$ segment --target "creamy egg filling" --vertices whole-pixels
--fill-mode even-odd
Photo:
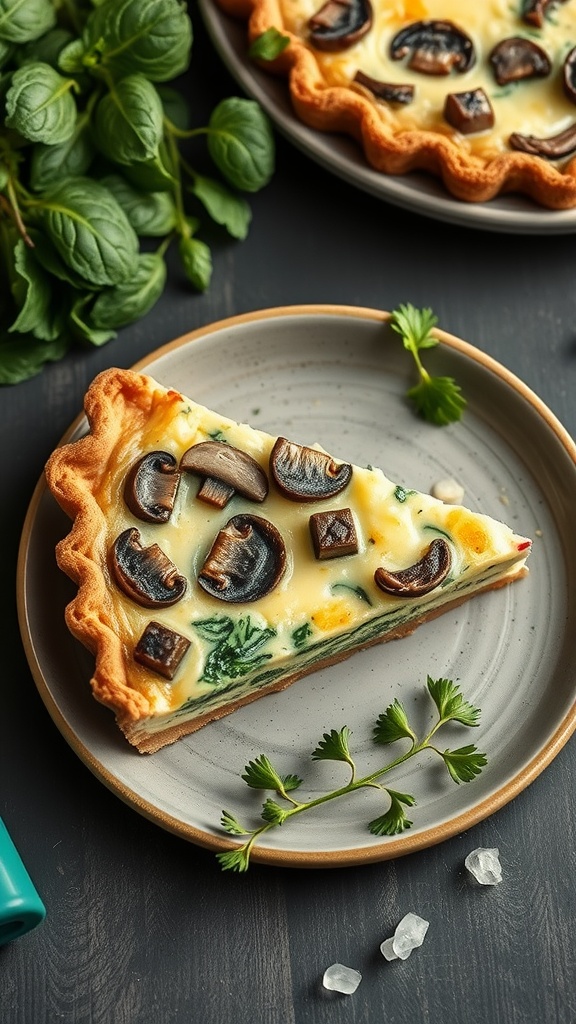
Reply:
[[[476,0],[472,3],[460,0],[373,0],[374,20],[371,30],[351,48],[329,54],[314,48],[314,54],[328,85],[349,85],[358,71],[383,82],[415,86],[414,100],[405,106],[376,102],[382,118],[397,130],[423,129],[446,135],[471,154],[487,159],[510,151],[509,137],[514,132],[548,138],[561,132],[576,122],[576,106],[565,96],[561,77],[564,58],[576,43],[576,3],[572,0],[556,5],[549,12],[541,29],[528,25],[523,21],[521,0]],[[392,60],[389,55],[390,43],[397,32],[408,24],[425,19],[450,20],[473,40],[476,57],[475,65],[463,74],[453,70],[449,76],[434,76],[409,69],[405,60]],[[502,40],[514,36],[533,40],[545,51],[552,63],[552,71],[548,77],[518,81],[502,87],[497,84],[488,58],[494,46]],[[494,127],[473,135],[463,135],[448,124],[442,113],[447,93],[471,91],[482,88],[489,98],[495,117]],[[306,41],[309,35],[308,20],[322,7],[322,0],[279,0],[286,28]]]
[[[149,701],[150,714],[139,723],[139,729],[150,733],[218,707],[357,644],[369,642],[373,638],[490,581],[521,571],[530,546],[504,524],[457,506],[449,506],[430,496],[398,487],[378,469],[354,467],[351,482],[343,492],[330,499],[312,503],[287,500],[272,484],[264,503],[255,503],[236,495],[219,511],[196,498],[201,480],[183,472],[169,522],[160,525],[142,522],[131,513],[123,499],[124,482],[132,464],[146,452],[160,449],[173,454],[178,463],[186,450],[201,441],[222,440],[251,455],[269,476],[269,456],[275,438],[186,401],[157,405],[143,432],[122,438],[111,456],[96,497],[106,520],[106,535],[100,539],[107,553],[122,530],[135,526],[145,547],[157,543],[189,583],[183,598],[172,607],[146,609],[124,594],[110,574],[109,583],[118,633],[124,645],[128,682]],[[196,580],[219,530],[239,511],[265,517],[281,532],[286,548],[286,568],[278,585],[264,597],[241,606],[209,596]],[[422,598],[407,600],[386,594],[374,583],[374,572],[381,565],[394,572],[416,563],[435,537],[443,537],[449,545],[452,561],[448,577],[431,593]],[[187,638],[191,644],[172,681],[134,662],[134,647],[151,618]],[[358,553],[319,561],[314,554],[309,525],[311,513],[343,508],[351,509],[358,541]]]

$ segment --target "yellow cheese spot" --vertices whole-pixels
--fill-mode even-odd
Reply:
[[[312,620],[317,628],[324,632],[329,632],[335,628],[348,626],[352,618],[350,611],[342,601],[332,601],[328,605],[314,613],[312,616]]]
[[[485,529],[481,523],[464,509],[456,509],[447,516],[447,526],[454,536],[466,549],[479,555],[485,552],[489,545],[489,538]]]

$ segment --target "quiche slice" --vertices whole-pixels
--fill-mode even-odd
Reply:
[[[305,674],[335,662],[368,645],[404,636],[423,622],[479,593],[522,578],[532,543],[501,522],[393,483],[378,469],[347,464],[315,445],[309,447],[235,422],[136,372],[111,368],[96,377],[85,398],[88,434],[55,450],[46,464],[46,478],[52,494],[73,521],[70,533],[56,546],[57,564],[79,587],[65,614],[68,628],[94,655],[93,696],[112,710],[126,739],[141,752],[153,752],[258,697],[283,688]]]
[[[548,209],[566,209],[576,206],[576,0],[368,0],[206,0],[247,25],[247,44],[258,47],[245,56],[270,72],[285,77],[296,117],[313,129],[347,134],[358,141],[370,166],[384,174],[403,175],[415,170],[428,171],[442,180],[449,193],[462,201],[483,202],[508,191],[524,194]],[[287,44],[284,49],[274,48],[274,36]]]

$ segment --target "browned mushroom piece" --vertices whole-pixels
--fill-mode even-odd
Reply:
[[[134,649],[133,656],[136,662],[156,672],[168,680],[172,680],[183,658],[190,646],[190,641],[184,636],[161,623],[153,620],[148,623]]]
[[[513,133],[509,139],[509,144],[513,149],[553,160],[567,156],[576,151],[576,122],[562,132],[549,138],[539,138],[535,136]]]
[[[454,70],[462,73],[474,66],[476,58],[473,42],[469,36],[451,21],[435,20],[421,20],[404,27],[394,37],[390,45],[390,55],[393,60],[400,60],[408,56],[407,66],[412,70],[431,75],[448,75]]]
[[[545,19],[548,9],[558,3],[566,2],[566,0],[525,0],[522,12],[522,17],[525,22],[530,25],[534,25],[539,28],[543,27]]]
[[[359,70],[355,74],[353,81],[370,91],[376,98],[392,104],[407,105],[413,101],[415,90],[413,85],[409,84],[401,84],[387,83],[371,77]]]
[[[353,516],[349,507],[336,510],[330,510],[316,513],[310,516],[309,525],[315,555],[318,560],[323,560],[358,553],[358,543]]]
[[[374,579],[378,587],[385,592],[393,596],[410,598],[425,595],[440,585],[449,573],[451,566],[451,557],[449,545],[443,538],[436,538],[431,543],[424,555],[418,562],[403,570],[392,572],[380,567],[375,571]]]
[[[275,587],[283,575],[286,564],[286,552],[283,539],[274,525],[264,518],[248,514],[240,514],[231,518],[217,536],[199,574],[198,581],[202,588],[213,597],[232,603],[241,603],[254,601],[266,595]]]
[[[373,12],[370,0],[327,0],[319,10],[309,19],[308,24],[310,31],[310,41],[317,49],[325,51],[338,51],[350,47],[366,34],[371,29],[373,18]]]
[[[270,469],[272,477],[283,496],[294,501],[317,501],[339,494],[348,484],[352,476],[352,465],[343,463],[338,463],[327,453],[292,442],[283,437],[279,437],[273,446],[270,457]]]
[[[494,127],[494,112],[487,96],[483,89],[479,88],[474,90],[457,93],[451,93],[446,96],[444,107],[444,119],[462,134],[469,134],[479,132]]]
[[[199,442],[187,450],[182,457],[180,464],[180,470],[191,472],[204,478],[197,495],[200,500],[222,509],[236,492],[255,502],[262,502],[268,494],[268,481],[265,473],[253,457],[228,443],[216,441]]]
[[[566,57],[563,66],[562,75],[564,91],[568,99],[576,104],[576,45],[569,52]]]
[[[489,56],[489,61],[492,67],[496,82],[500,85],[505,85],[509,83],[530,78],[545,77],[550,74],[552,67],[551,61],[545,51],[533,41],[522,37],[510,37],[500,41],[492,50]]]
[[[163,607],[175,604],[184,595],[187,585],[186,579],[178,573],[177,568],[156,543],[146,547],[142,544],[139,531],[135,528],[128,528],[117,537],[112,546],[110,554],[110,563],[113,576],[120,589],[130,598],[144,607]]]
[[[133,464],[125,480],[124,493],[125,502],[134,516],[146,522],[163,523],[168,521],[172,513],[180,477],[177,471],[177,462],[173,455],[163,451],[153,451],[144,455]]]

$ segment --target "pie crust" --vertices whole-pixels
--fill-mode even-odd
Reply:
[[[528,4],[537,10],[530,23],[520,2],[514,5],[505,0],[372,0],[373,21],[369,31],[353,44],[339,49],[321,50],[310,41],[310,18],[323,8],[323,0],[211,0],[228,15],[246,22],[250,44],[272,27],[290,40],[286,48],[271,61],[253,57],[264,70],[286,78],[295,116],[314,130],[347,134],[357,140],[369,165],[385,175],[403,175],[422,170],[440,178],[450,195],[465,202],[485,202],[506,193],[522,194],[545,208],[561,210],[576,206],[576,98],[564,88],[563,77],[566,73],[573,88],[576,81],[576,0],[560,0]],[[442,75],[409,68],[410,55],[392,61],[389,48],[399,32],[414,24],[436,24],[442,19],[468,36],[474,53],[472,65],[462,72],[455,65]],[[492,53],[505,40],[519,40],[542,50],[541,60],[525,57],[530,77],[519,79],[517,66],[510,80],[501,84],[496,79]],[[379,98],[362,83],[362,74],[378,82],[414,87],[414,102],[398,103]],[[478,119],[478,130],[453,126],[446,118],[458,113],[462,101],[472,106],[484,104],[483,117]],[[562,156],[545,156],[514,148],[518,135],[527,149],[550,148],[550,139],[569,137]],[[355,0],[330,0],[339,10]],[[547,75],[542,69],[542,60],[550,62]],[[487,127],[491,108],[494,126]]]

